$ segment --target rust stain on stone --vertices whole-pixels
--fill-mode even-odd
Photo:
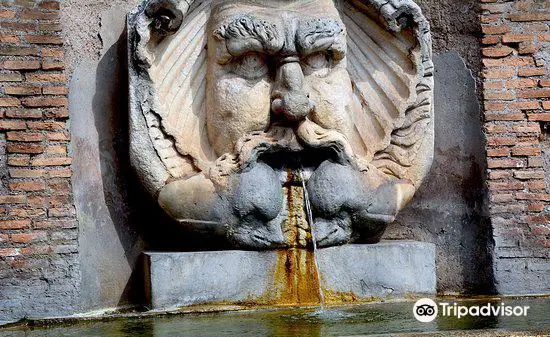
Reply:
[[[278,257],[273,279],[272,294],[266,294],[272,304],[285,306],[302,305],[315,305],[320,303],[319,292],[319,285],[312,248],[310,227],[307,220],[304,204],[304,194],[300,179],[293,171],[289,170],[287,174],[287,179],[283,187],[285,193],[287,197],[287,218],[282,225],[283,232],[290,248],[277,251]]]
[[[305,249],[291,248],[290,249],[278,251],[278,260],[276,270],[274,276],[274,298],[275,304],[286,305],[311,305],[320,303],[319,292],[319,285],[316,274],[313,252]]]

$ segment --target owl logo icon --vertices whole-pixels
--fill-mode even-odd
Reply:
[[[437,317],[438,311],[437,304],[433,300],[426,298],[422,298],[416,302],[413,308],[413,313],[415,317],[418,321],[426,323],[431,322]]]

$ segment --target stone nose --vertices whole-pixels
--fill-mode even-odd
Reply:
[[[301,66],[297,57],[287,57],[280,62],[277,69],[275,83],[272,93],[271,101],[271,108],[276,118],[285,121],[296,122],[304,119],[314,107],[313,103],[310,99],[308,94],[304,89],[304,77]]]

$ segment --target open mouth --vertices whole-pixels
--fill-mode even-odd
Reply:
[[[258,161],[266,164],[276,170],[309,171],[315,171],[321,163],[328,160],[334,162],[340,163],[344,160],[340,152],[331,147],[323,147],[321,148],[306,148],[296,151],[285,149],[277,149],[274,151],[267,151],[263,153],[258,157]]]

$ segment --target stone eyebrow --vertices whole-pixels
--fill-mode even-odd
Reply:
[[[259,47],[266,50],[276,50],[281,48],[284,43],[284,40],[276,24],[269,23],[265,20],[259,18],[248,14],[240,15],[233,19],[228,24],[223,24],[214,30],[213,35],[220,40],[231,41],[232,48],[228,48],[229,52],[233,54],[231,49],[236,49],[233,51],[238,52],[247,48],[256,49]]]
[[[324,18],[318,18],[302,21],[300,23],[296,34],[297,38],[297,43],[300,51],[306,54],[316,52],[330,47],[335,41],[338,36],[345,33],[345,29],[339,20]]]

